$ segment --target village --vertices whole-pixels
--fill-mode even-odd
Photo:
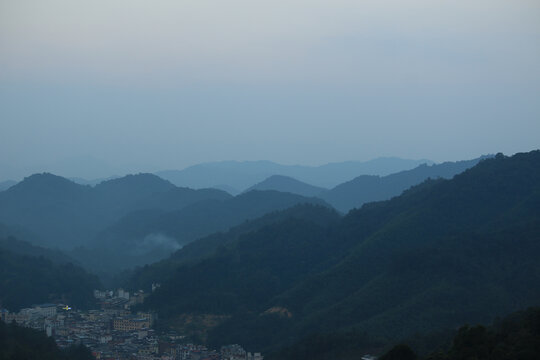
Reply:
[[[96,359],[135,360],[263,360],[263,356],[259,353],[247,352],[238,344],[223,346],[218,350],[210,349],[204,346],[186,342],[186,337],[175,332],[159,333],[152,327],[158,315],[147,312],[132,312],[131,307],[143,302],[147,294],[141,290],[132,294],[122,289],[104,291],[94,290],[94,297],[99,301],[100,309],[86,310],[72,309],[69,305],[48,303],[35,305],[30,308],[25,308],[15,313],[4,309],[0,310],[0,319],[7,323],[15,322],[20,325],[45,332],[48,336],[54,338],[59,347],[66,348],[72,345],[84,345],[89,348]]]

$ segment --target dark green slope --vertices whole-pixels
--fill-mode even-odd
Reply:
[[[371,216],[372,210],[385,220],[377,228],[358,237],[358,244],[341,263],[292,290],[276,301],[297,311],[302,319],[298,331],[325,331],[338,327],[355,326],[389,338],[407,336],[416,331],[429,331],[442,326],[454,326],[467,321],[487,321],[498,315],[540,302],[540,266],[537,260],[540,255],[539,189],[540,185],[540,151],[484,161],[450,181],[440,181],[422,186],[401,197],[388,202],[374,204],[350,213],[343,222],[353,224]],[[393,215],[385,218],[385,212]]]
[[[173,254],[168,258],[150,265],[137,269],[131,279],[128,287],[135,290],[140,289],[149,290],[152,283],[156,282],[160,283],[168,280],[174,275],[176,267],[195,264],[202,260],[213,256],[226,249],[234,248],[239,240],[247,234],[254,233],[263,228],[292,219],[313,223],[323,227],[331,227],[339,222],[340,217],[335,211],[325,207],[309,204],[299,204],[284,210],[271,212],[259,218],[245,221],[240,225],[236,226],[225,232],[218,232],[191,242]]]
[[[382,177],[378,176],[363,175],[355,178],[352,180],[339,185],[330,190],[318,195],[337,209],[341,211],[346,212],[354,208],[359,208],[365,203],[376,201],[386,200],[399,195],[405,190],[424,181],[429,178],[435,179],[440,178],[449,179],[458,174],[473,166],[486,157],[482,157],[477,159],[463,161],[442,163],[429,166],[425,164],[419,166],[413,169],[403,171]]]
[[[367,332],[380,341],[394,340],[416,333],[460,325],[465,322],[485,322],[497,316],[540,302],[540,205],[540,151],[507,157],[501,155],[484,161],[450,180],[430,180],[389,201],[369,204],[351,212],[337,224],[322,226],[312,222],[283,222],[246,234],[234,249],[225,249],[198,262],[182,265],[149,300],[148,305],[171,317],[184,313],[226,313],[233,316],[210,332],[209,341],[214,345],[221,343],[242,343],[251,349],[270,350],[295,341],[313,332],[324,333],[355,327],[359,333]],[[173,298],[174,289],[181,289],[190,294],[187,298]],[[266,262],[265,254],[271,254],[276,264]],[[264,312],[270,308],[281,309],[272,315]],[[305,260],[309,265],[309,270],[300,267]],[[296,245],[304,250],[295,253]],[[294,269],[290,273],[278,269]],[[262,264],[259,273],[256,262]]]
[[[90,350],[83,345],[73,346],[64,350],[59,349],[53,338],[47,337],[45,332],[19,326],[15,324],[6,324],[0,320],[0,360],[22,359],[27,360],[89,360],[94,359]]]
[[[144,306],[160,308],[163,314],[176,314],[180,312],[209,311],[221,314],[235,313],[241,310],[260,311],[266,310],[267,300],[286,289],[309,274],[315,272],[326,263],[333,261],[327,256],[330,251],[337,252],[340,245],[332,242],[325,230],[339,220],[339,216],[332,210],[320,206],[302,205],[282,212],[267,216],[250,224],[245,224],[225,234],[212,236],[201,241],[205,243],[205,250],[213,248],[212,256],[204,256],[190,248],[187,255],[181,250],[167,261],[174,263],[177,267],[173,274],[158,274],[162,271],[158,265],[150,270],[164,281],[163,291],[158,291]],[[324,222],[318,220],[324,217]]]
[[[70,263],[57,264],[41,256],[39,257],[20,255],[1,248],[0,253],[0,304],[11,311],[17,311],[21,308],[28,307],[33,304],[51,302],[63,302],[78,307],[85,308],[93,305],[93,290],[101,287],[98,278],[88,274],[81,268]]]
[[[359,359],[368,353],[373,354],[381,354],[379,360],[462,360],[466,359],[489,360],[508,360],[512,359],[533,360],[540,358],[540,308],[535,307],[522,311],[516,312],[496,321],[489,326],[481,325],[464,325],[457,329],[449,329],[442,332],[431,333],[397,345],[382,347],[371,339],[368,334],[355,331],[335,332],[322,335],[314,335],[265,358],[285,360],[328,360],[333,359],[350,360]]]

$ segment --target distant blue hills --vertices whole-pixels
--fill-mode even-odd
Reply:
[[[431,160],[413,160],[394,157],[383,157],[363,162],[359,161],[351,161],[332,163],[319,166],[285,165],[279,164],[269,161],[232,161],[214,162],[199,164],[180,170],[167,170],[154,173],[178,186],[183,186],[193,188],[202,188],[215,187],[223,189],[227,187],[242,191],[274,175],[288,176],[315,186],[326,188],[330,188],[361,175],[376,175],[383,176],[397,172],[414,168],[421,164],[433,164]]]
[[[303,203],[317,204],[335,208],[343,214],[368,202],[386,200],[429,178],[449,178],[477,164],[481,159],[428,165],[425,161],[382,158],[366,162],[344,162],[315,167],[281,165],[266,161],[252,162],[224,162],[199,165],[170,173],[181,179],[199,180],[195,189],[178,186],[170,176],[168,180],[154,174],[138,174],[104,180],[92,186],[88,181],[84,185],[62,177],[46,173],[32,175],[0,192],[0,222],[17,232],[4,232],[3,237],[11,235],[42,246],[74,251],[70,254],[82,264],[94,269],[107,269],[112,271],[156,261],[167,256],[173,251],[186,244],[217,231],[224,231],[245,221]],[[229,190],[234,186],[245,190],[234,197],[230,192],[202,186],[214,182]],[[351,174],[345,181],[331,188],[314,185],[333,181]],[[244,177],[243,184],[250,184],[244,188],[238,180]],[[392,169],[400,169],[395,173],[384,175]],[[315,179],[312,184],[300,179]],[[251,182],[262,176],[266,176],[256,183]],[[122,261],[116,260],[122,252]],[[299,176],[281,175],[280,172]],[[402,170],[415,164],[415,168]]]

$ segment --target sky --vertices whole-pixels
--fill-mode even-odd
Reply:
[[[96,178],[127,173],[177,169],[201,162],[228,160],[269,160],[285,164],[317,165],[332,162],[391,156],[439,161],[467,159],[499,152],[510,154],[540,148],[540,1],[536,0],[361,0],[231,0],[227,1],[195,0],[0,0],[0,180],[21,178],[35,172],[47,171],[70,177]]]

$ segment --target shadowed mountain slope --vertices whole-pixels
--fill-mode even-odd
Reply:
[[[42,247],[36,246],[28,242],[20,240],[12,236],[4,237],[0,236],[0,249],[8,251],[15,254],[29,256],[46,258],[54,263],[59,264],[76,263],[76,261],[67,255],[58,250],[44,248]]]
[[[70,263],[56,263],[42,256],[32,256],[22,255],[0,248],[0,301],[4,307],[13,312],[33,304],[53,302],[63,302],[78,307],[86,307],[93,306],[93,290],[101,287],[99,280],[93,275],[88,274],[81,268]]]

